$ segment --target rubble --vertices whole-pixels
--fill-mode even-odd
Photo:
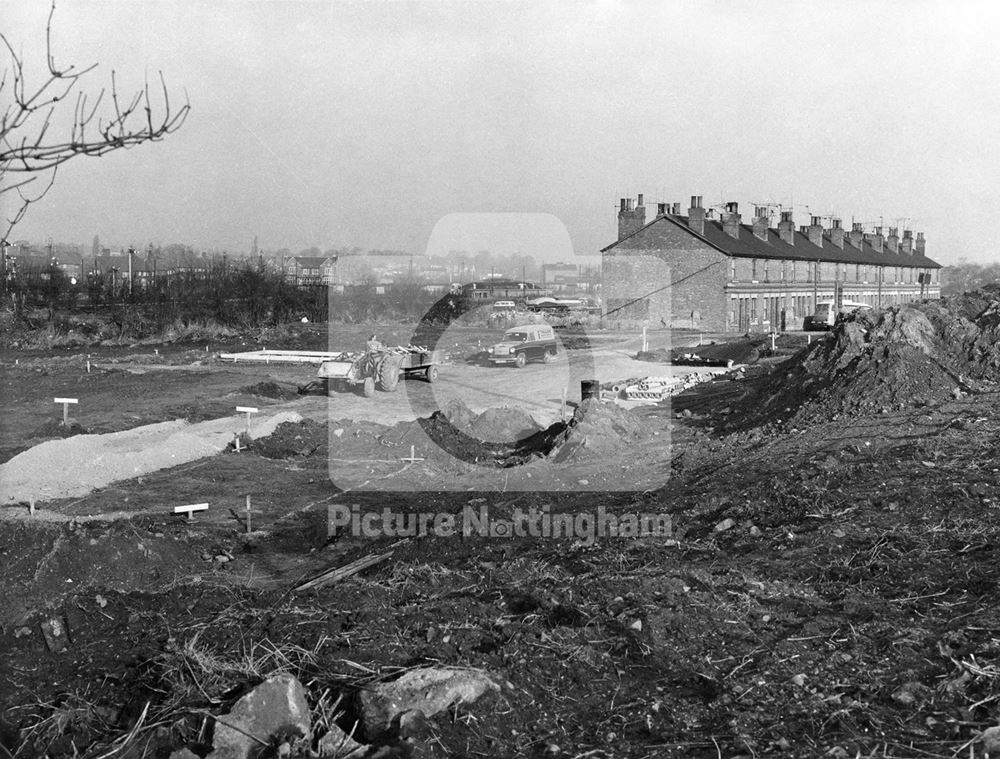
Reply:
[[[775,372],[758,392],[746,398],[735,417],[742,417],[741,426],[756,426],[770,422],[786,421],[798,426],[839,417],[888,412],[915,405],[936,404],[991,383],[1000,381],[1000,289],[934,301],[896,306],[880,311],[856,310],[836,326],[830,339],[816,342],[798,353],[780,370]]]
[[[241,698],[228,714],[216,718],[212,750],[207,759],[249,759],[255,756],[262,745],[267,746],[272,738],[279,735],[283,737],[296,736],[308,740],[311,734],[310,714],[304,688],[294,676],[287,674],[279,674],[268,679]]]
[[[366,729],[370,734],[384,731],[406,714],[415,711],[421,712],[424,717],[432,717],[453,705],[473,703],[488,693],[500,693],[500,685],[482,670],[448,667],[434,667],[410,670],[394,681],[377,685],[361,693],[361,701]]]

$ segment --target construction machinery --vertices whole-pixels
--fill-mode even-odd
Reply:
[[[321,380],[325,380],[331,388],[337,384],[358,387],[366,398],[373,396],[376,388],[386,392],[395,392],[401,377],[420,374],[429,382],[434,382],[438,376],[438,364],[442,363],[438,351],[429,351],[425,348],[409,346],[372,351],[358,354],[343,353],[331,360],[325,361],[320,365],[317,375]]]
[[[438,376],[438,366],[445,360],[442,352],[419,346],[410,345],[384,348],[378,350],[361,352],[344,352],[265,350],[221,354],[220,358],[225,360],[270,363],[305,363],[318,364],[317,379],[298,389],[305,394],[323,385],[330,391],[344,387],[353,387],[360,390],[366,398],[373,396],[376,389],[387,392],[395,391],[401,378],[412,375],[423,376],[426,381],[435,382]]]

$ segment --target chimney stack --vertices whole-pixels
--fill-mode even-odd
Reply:
[[[633,203],[632,199],[622,199],[622,206],[618,216],[618,241],[622,240],[634,233],[645,225],[645,208],[642,204],[642,195],[638,195],[639,203],[637,207],[633,207]]]
[[[891,253],[895,254],[899,253],[899,245],[898,228],[890,227],[889,230],[889,234],[886,240],[886,244]]]
[[[830,239],[833,245],[841,249],[844,247],[844,231],[841,225],[841,219],[837,218],[833,218],[830,233]]]
[[[768,241],[768,231],[769,215],[766,207],[757,206],[755,210],[755,214],[753,222],[753,232],[756,237],[766,242]]]
[[[916,254],[922,257],[925,256],[925,240],[923,232],[918,232],[916,237],[915,246]]]
[[[903,237],[901,245],[902,253],[909,256],[913,254],[913,243],[912,230],[904,230]]]
[[[657,203],[657,217],[661,217],[666,215],[667,211],[668,203]]]
[[[705,211],[702,205],[702,196],[692,196],[688,216],[688,227],[700,235],[704,235],[704,229]]]
[[[866,235],[866,239],[874,250],[879,253],[883,253],[884,239],[882,232],[882,227],[876,227],[874,234]]]
[[[806,233],[810,242],[816,246],[822,248],[823,246],[823,228],[821,224],[821,218],[818,216],[811,216],[811,222]]]
[[[794,239],[795,231],[792,211],[782,211],[780,221],[777,227],[780,239],[790,245],[794,245]]]
[[[723,218],[723,229],[725,233],[738,240],[741,221],[741,217],[738,211],[738,203],[734,202],[730,202],[726,204],[726,211]]]
[[[852,246],[860,250],[862,246],[864,235],[862,224],[854,222],[856,223],[852,223],[852,229],[849,236],[849,241]]]

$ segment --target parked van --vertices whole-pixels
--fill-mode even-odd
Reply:
[[[502,300],[500,301],[496,301],[493,305],[493,310],[496,311],[503,311],[503,312],[516,310],[516,305],[514,301],[506,300]]]
[[[859,309],[869,309],[873,308],[869,304],[847,301],[843,301],[840,310],[838,311],[833,301],[826,301],[817,303],[816,309],[806,326],[807,329],[818,330],[827,330],[832,328],[836,320],[838,313],[845,314],[851,313]]]
[[[530,360],[540,360],[545,363],[551,362],[557,355],[557,343],[552,326],[545,324],[531,324],[506,329],[501,341],[488,349],[488,359],[493,365],[506,364],[513,364],[519,368],[523,367]]]

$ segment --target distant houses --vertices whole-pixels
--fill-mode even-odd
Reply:
[[[296,285],[317,284],[333,285],[337,283],[337,270],[338,256],[333,255],[325,256],[297,256],[285,259],[283,269],[286,281]]]

